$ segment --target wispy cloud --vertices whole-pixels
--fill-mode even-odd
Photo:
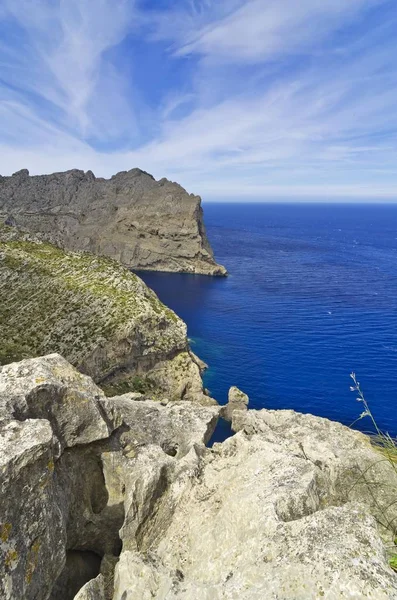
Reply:
[[[33,6],[29,0],[5,0],[3,8],[3,26],[7,28],[13,38],[3,42],[0,47],[0,62],[3,66],[2,71],[3,88],[11,88],[15,94],[18,90],[21,103],[38,104],[43,100],[48,102],[57,115],[59,122],[73,129],[83,137],[90,134],[95,122],[88,110],[90,102],[97,91],[105,92],[101,88],[103,73],[107,75],[108,92],[116,98],[123,90],[106,55],[107,51],[121,42],[134,25],[134,0],[36,0]],[[97,102],[101,103],[101,98],[97,98]]]
[[[302,0],[298,2],[290,0],[254,0],[242,1],[221,0],[217,2],[189,3],[169,13],[168,11],[158,17],[157,36],[172,40],[176,43],[175,53],[179,55],[197,53],[210,58],[215,61],[230,62],[274,60],[277,56],[289,53],[310,51],[315,44],[323,44],[333,32],[370,8],[383,4],[387,0]],[[171,26],[172,21],[177,24],[176,28]]]
[[[331,196],[392,197],[397,181],[395,170],[397,155],[397,68],[395,64],[397,12],[391,0],[303,0],[299,3],[294,0],[178,0],[173,7],[161,11],[149,0],[137,4],[130,0],[38,0],[33,11],[27,0],[6,0],[0,22],[7,34],[0,44],[0,118],[4,124],[0,137],[4,173],[26,167],[37,173],[79,167],[105,176],[136,166],[181,181],[189,190],[214,197]],[[162,82],[164,69],[168,73],[167,86]],[[142,119],[142,98],[146,103]]]

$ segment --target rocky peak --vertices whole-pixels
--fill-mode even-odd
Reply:
[[[40,236],[66,249],[87,251],[115,258],[130,268],[215,275],[226,275],[226,270],[215,262],[212,250],[206,236],[200,197],[188,193],[179,185],[164,179],[157,181],[146,172],[136,168],[118,173],[109,179],[96,178],[92,172],[75,169],[48,175],[30,176],[26,168],[9,177],[0,177],[0,220],[11,222],[21,229]]]

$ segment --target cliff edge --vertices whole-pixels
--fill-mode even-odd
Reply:
[[[140,278],[118,263],[108,258],[79,252],[67,252],[47,242],[41,241],[30,235],[0,224],[0,365],[23,359],[56,352],[61,354],[81,372],[91,376],[97,382],[104,386],[109,394],[125,391],[160,393],[172,400],[178,399],[211,402],[203,391],[199,361],[189,350],[185,323],[172,311],[162,304],[153,291],[148,288]]]
[[[0,219],[31,233],[39,234],[46,240],[66,249],[86,251],[114,258],[129,268],[173,272],[182,272],[220,276],[227,275],[226,269],[215,262],[214,256],[206,235],[200,197],[188,193],[179,185],[164,179],[157,181],[149,174],[139,169],[119,173],[108,179],[96,178],[91,171],[74,170],[47,175],[31,176],[25,168],[9,177],[0,177]]]
[[[58,354],[0,366],[0,597],[5,600],[342,600],[352,599],[395,600],[397,596],[397,575],[387,563],[395,536],[397,475],[393,465],[372,448],[368,438],[337,423],[291,411],[246,410],[245,402],[231,411],[234,436],[210,449],[206,448],[221,408],[186,402],[154,402],[150,399],[134,399],[131,394],[109,398],[87,377],[77,372]],[[235,406],[235,391],[230,400]]]

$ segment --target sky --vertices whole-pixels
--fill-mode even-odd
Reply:
[[[76,168],[93,171],[96,176],[109,177],[117,172],[138,167],[153,174],[158,179],[164,177],[179,182],[190,192],[202,195],[204,200],[235,200],[266,201],[277,199],[397,201],[397,1],[391,0],[1,0],[0,11],[0,173],[5,176],[26,167],[33,175]]]

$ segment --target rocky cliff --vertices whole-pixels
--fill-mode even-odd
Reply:
[[[397,523],[397,468],[362,434],[326,420],[289,411],[248,411],[249,397],[235,387],[230,388],[228,405],[222,408],[204,392],[200,375],[200,361],[190,352],[184,323],[134,274],[110,258],[63,250],[12,227],[0,226],[0,542],[0,598],[6,600],[296,600],[397,599],[397,575],[389,566],[390,555],[396,553]],[[233,436],[209,449],[208,444],[220,416],[232,422]]]
[[[85,253],[66,252],[51,244],[38,240],[13,228],[0,225],[0,364],[54,352],[60,353],[82,372],[89,375],[109,391],[128,391],[159,393],[172,399],[196,400],[200,402],[212,402],[203,392],[199,363],[189,349],[185,323],[162,304],[154,293],[135,275],[114,260]]]
[[[233,388],[228,412],[236,435],[211,449],[205,448],[221,409],[185,402],[155,402],[129,394],[108,399],[89,378],[77,372],[61,356],[53,355],[3,366],[0,370],[0,597],[6,600],[199,600],[333,600],[371,598],[376,600],[397,599],[397,576],[388,565],[387,546],[392,547],[395,534],[397,476],[394,467],[373,449],[367,437],[327,420],[288,411],[246,411],[246,399]]]
[[[97,178],[91,173],[78,170],[31,177],[27,170],[22,170],[10,177],[0,177],[0,218],[29,232],[40,234],[47,240],[67,249],[88,251],[96,254],[110,256],[130,268],[215,275],[226,275],[226,270],[215,262],[205,231],[200,197],[188,194],[181,186],[164,179],[157,181],[149,174],[138,169],[119,173],[108,180]]]

